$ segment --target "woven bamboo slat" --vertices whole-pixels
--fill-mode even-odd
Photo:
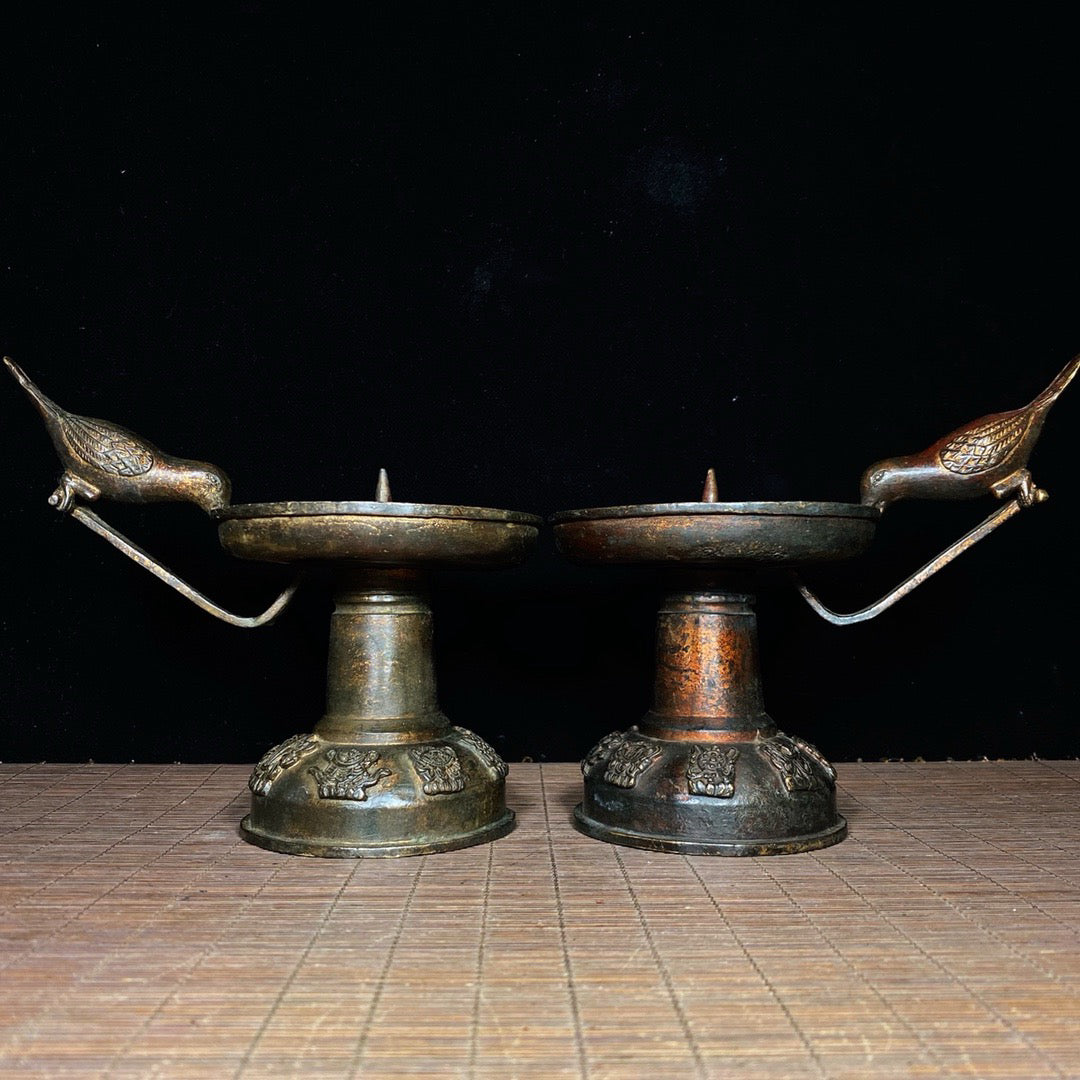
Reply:
[[[1010,762],[841,764],[839,802],[852,830],[843,844],[812,854],[756,859],[685,857],[613,847],[581,836],[569,824],[581,777],[573,765],[512,765],[507,799],[520,815],[517,831],[494,844],[436,856],[380,861],[315,860],[273,854],[242,843],[236,830],[247,801],[244,766],[0,764],[0,1077],[298,1077],[657,1078],[1078,1077],[1080,1068],[1080,762]]]

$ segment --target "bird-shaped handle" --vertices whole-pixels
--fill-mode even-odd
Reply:
[[[885,459],[870,466],[863,474],[860,489],[862,503],[883,511],[894,502],[904,498],[963,499],[991,493],[1002,499],[1015,497],[1025,507],[1045,500],[1048,496],[1034,485],[1027,463],[1040,436],[1049,410],[1080,369],[1080,355],[1075,356],[1038,396],[1021,408],[984,416],[960,427],[918,453]]]
[[[92,501],[102,498],[136,502],[161,501],[191,501],[213,515],[229,505],[231,486],[225,472],[211,464],[171,456],[129,430],[114,423],[71,413],[52,402],[10,357],[4,356],[4,363],[37,408],[65,469],[48,503],[86,526],[204,610],[233,625],[248,628],[264,625],[277,616],[291,600],[298,584],[295,580],[261,616],[241,617],[221,608],[175,575],[77,500]]]
[[[165,453],[148,441],[118,424],[68,412],[49,399],[10,357],[4,356],[4,363],[28,395],[40,414],[64,468],[58,487],[48,501],[62,511],[68,511],[77,497],[89,502],[104,497],[124,501],[192,501],[211,514],[229,505],[231,485],[223,470],[207,463],[180,458]]]
[[[877,602],[847,615],[829,610],[803,582],[795,582],[802,596],[820,616],[837,625],[848,625],[874,618],[1021,510],[1045,502],[1049,495],[1035,485],[1027,465],[1050,409],[1080,369],[1080,355],[1074,356],[1040,394],[1022,408],[984,416],[958,428],[918,453],[881,460],[864,471],[860,487],[862,503],[883,512],[894,502],[907,498],[964,499],[991,493],[1007,502],[989,515],[986,519]]]

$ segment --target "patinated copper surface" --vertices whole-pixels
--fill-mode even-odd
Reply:
[[[209,512],[228,505],[231,488],[227,476],[215,466],[166,454],[151,443],[120,425],[68,412],[47,398],[13,360],[5,355],[4,363],[37,408],[64,467],[57,489],[49,499],[50,504],[63,512],[71,509],[75,497],[90,502],[101,497],[126,501],[192,501]]]
[[[831,611],[792,573],[800,592],[817,613],[834,624],[847,625],[875,617],[1023,509],[1044,503],[1048,495],[1033,484],[1027,464],[1050,408],[1080,369],[1076,356],[1028,406],[965,424],[918,454],[878,462],[863,473],[860,504],[795,502],[719,503],[715,474],[710,468],[700,502],[649,504],[566,511],[553,516],[556,547],[566,558],[583,563],[645,565],[664,569],[671,589],[658,614],[653,707],[638,724],[604,738],[583,760],[584,798],[575,811],[575,824],[585,833],[610,842],[659,850],[716,854],[775,854],[809,850],[840,841],[847,825],[835,809],[833,768],[811,744],[778,731],[763,707],[752,596],[735,590],[726,582],[762,580],[769,569],[802,567],[851,558],[868,550],[882,511],[900,498],[965,498],[990,492],[1007,503],[877,602],[846,615]]]
[[[559,512],[553,518],[558,549],[572,561],[647,565],[686,565],[760,568],[766,565],[784,567],[840,560],[866,551],[872,542],[879,512],[870,506],[825,502],[757,502],[727,503],[702,501],[609,507]]]
[[[835,807],[835,772],[821,754],[806,741],[783,734],[766,711],[761,687],[754,596],[721,584],[733,569],[745,578],[754,567],[803,564],[817,554],[831,560],[856,555],[870,543],[878,515],[873,509],[843,504],[727,504],[683,503],[610,508],[562,513],[554,518],[556,547],[568,558],[585,562],[639,563],[665,567],[670,589],[658,611],[653,706],[630,730],[608,734],[583,760],[584,798],[575,811],[575,825],[586,834],[614,843],[687,854],[760,855],[800,852],[836,843],[846,835],[846,824]],[[712,567],[714,584],[703,584],[704,567]]]
[[[584,760],[585,799],[575,812],[580,829],[606,840],[666,850],[728,854],[772,854],[820,847],[843,838],[846,826],[835,810],[833,769],[810,744],[779,732],[762,704],[753,598],[730,581],[851,558],[868,550],[882,510],[901,497],[959,498],[989,492],[1010,501],[881,600],[849,615],[832,612],[800,581],[800,591],[818,614],[840,625],[876,616],[1015,514],[1046,499],[1026,468],[1049,408],[1080,369],[1078,356],[1028,406],[966,424],[919,454],[880,461],[864,473],[860,504],[813,502],[719,502],[715,474],[710,469],[700,501],[572,510],[553,517],[556,545],[565,557],[583,562],[665,567],[671,588],[658,616],[654,705],[638,725],[604,738]],[[287,502],[230,506],[228,478],[213,465],[169,456],[123,427],[66,412],[43,395],[13,361],[5,363],[39,409],[65,469],[50,501],[213,615],[239,626],[265,625],[289,604],[294,582],[260,616],[234,616],[199,594],[76,499],[191,500],[216,517],[223,547],[240,558],[329,567],[338,599],[332,622],[326,716],[308,733],[295,736],[266,753],[251,776],[252,810],[243,827],[249,840],[277,850],[320,855],[396,855],[441,850],[494,838],[513,826],[501,792],[506,766],[482,739],[450,724],[437,707],[431,664],[431,615],[417,573],[429,567],[509,567],[524,558],[535,540],[539,518],[483,508],[393,502],[385,471],[381,472],[373,502]]]
[[[838,842],[846,833],[846,824],[835,808],[835,771],[810,744],[780,732],[764,708],[758,665],[756,619],[750,595],[714,590],[669,593],[660,609],[657,625],[656,670],[652,709],[628,731],[607,736],[583,761],[584,799],[575,812],[575,823],[584,833],[611,842],[688,854],[766,855],[804,851]]]
[[[324,563],[333,575],[336,607],[331,620],[325,716],[310,731],[268,751],[251,775],[252,805],[241,829],[251,842],[280,852],[333,857],[381,857],[444,851],[497,839],[514,827],[514,813],[505,807],[504,782],[508,768],[494,749],[472,731],[452,725],[438,706],[433,661],[433,624],[421,571],[426,566],[509,566],[524,558],[535,542],[539,519],[518,512],[376,501],[369,503],[284,503],[234,507],[221,515],[220,534],[225,549],[243,558]]]
[[[230,505],[217,513],[220,541],[227,551],[241,558],[284,563],[348,560],[371,566],[401,566],[441,568],[506,567],[520,563],[535,541],[539,519],[524,513],[463,506],[371,501],[367,502],[290,502]]]
[[[251,776],[252,809],[241,825],[246,838],[259,846],[290,853],[337,857],[409,855],[448,850],[496,839],[513,829],[514,813],[505,807],[504,784],[507,768],[495,750],[471,731],[451,725],[438,706],[432,654],[432,613],[416,571],[385,571],[345,567],[337,574],[336,607],[331,619],[326,713],[310,733],[297,735],[268,751]]]
[[[204,610],[233,625],[248,628],[266,625],[284,610],[297,590],[299,575],[262,614],[249,617],[228,612],[184,582],[78,500],[192,500],[216,517],[222,546],[240,558],[299,565],[319,564],[332,581],[337,601],[330,628],[326,715],[311,729],[268,750],[250,777],[251,811],[240,827],[246,840],[285,853],[333,857],[376,857],[434,853],[493,840],[513,829],[514,813],[505,806],[504,785],[507,767],[492,747],[468,729],[452,726],[437,704],[432,652],[432,615],[420,573],[426,568],[500,568],[518,564],[535,545],[540,519],[524,513],[473,507],[393,502],[385,470],[380,471],[374,501],[288,502],[231,506],[229,480],[218,467],[169,456],[124,427],[67,413],[44,396],[12,360],[4,361],[41,413],[65,469],[49,503],[87,527]]]
[[[1048,411],[1080,369],[1080,354],[1069,361],[1049,385],[1026,406],[981,417],[954,430],[919,453],[892,458],[875,463],[864,472],[861,484],[861,502],[883,510],[891,503],[904,498],[960,499],[980,496],[990,491],[999,498],[1014,498],[1024,507],[1046,498],[1046,493],[1035,487],[1027,464],[1041,433]]]
[[[425,568],[508,567],[523,561],[535,543],[540,519],[526,514],[485,508],[393,502],[384,470],[373,502],[288,502],[231,506],[218,513],[220,543],[234,556],[261,561],[326,564],[333,578],[336,604],[330,627],[326,714],[311,731],[286,743],[289,764],[281,765],[281,747],[272,748],[253,772],[251,811],[241,826],[247,839],[261,846],[288,853],[338,857],[426,854],[493,840],[513,829],[514,813],[505,807],[504,782],[508,768],[493,748],[469,730],[453,726],[438,707],[433,662],[433,623],[421,572]]]

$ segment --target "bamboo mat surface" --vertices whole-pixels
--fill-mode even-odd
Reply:
[[[0,764],[0,1075],[7,1077],[300,1077],[657,1078],[1080,1077],[1080,762],[1016,762],[840,764],[839,800],[852,834],[838,846],[812,854],[752,859],[686,857],[614,847],[579,835],[569,824],[581,777],[575,765],[512,765],[507,799],[519,814],[516,832],[492,844],[447,854],[392,860],[316,860],[273,854],[241,842],[236,829],[247,803],[245,766]]]

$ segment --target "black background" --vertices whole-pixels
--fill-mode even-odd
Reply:
[[[721,499],[856,499],[860,472],[878,457],[920,449],[962,422],[1029,401],[1080,347],[1074,35],[1033,7],[854,5],[659,6],[645,18],[542,5],[339,8],[228,3],[24,18],[3,28],[0,343],[64,407],[126,424],[172,453],[215,461],[232,476],[235,501],[371,498],[379,466],[386,466],[396,498],[534,511],[697,498],[707,466],[717,467]],[[247,761],[319,717],[329,598],[312,589],[272,628],[244,632],[213,621],[45,503],[59,469],[39,419],[13,382],[1,385],[0,759]],[[781,727],[815,741],[831,758],[1076,755],[1076,545],[1080,482],[1072,449],[1080,398],[1073,387],[1053,410],[1031,467],[1053,500],[1005,527],[877,621],[843,630],[823,624],[790,588],[764,589],[759,608],[767,706]],[[574,567],[560,561],[545,528],[534,559],[516,571],[440,575],[433,581],[440,700],[453,721],[477,729],[510,759],[576,760],[599,735],[634,722],[649,704],[656,578]],[[219,549],[212,524],[192,505],[102,505],[102,514],[198,587],[239,611],[258,611],[289,576],[284,568],[236,562]],[[808,578],[836,608],[867,604],[990,511],[991,499],[955,504],[900,504],[886,515],[869,556]]]

